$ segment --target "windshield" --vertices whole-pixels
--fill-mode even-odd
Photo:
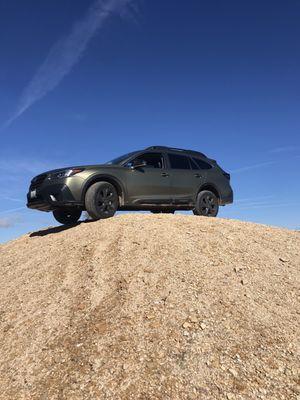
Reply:
[[[121,156],[105,163],[108,165],[116,165],[123,164],[121,163],[125,161],[125,160],[129,158],[137,152],[130,152],[132,153],[128,153]]]

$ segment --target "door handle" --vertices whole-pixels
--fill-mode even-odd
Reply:
[[[202,177],[201,174],[196,173],[194,176],[197,178],[201,178]]]
[[[162,172],[161,175],[163,177],[167,177],[170,175],[168,173],[164,172]]]

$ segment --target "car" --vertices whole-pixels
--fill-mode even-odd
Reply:
[[[119,210],[135,211],[139,210],[150,211],[154,213],[173,213],[177,210],[192,210],[195,215],[213,217],[217,216],[219,207],[233,202],[233,193],[230,183],[230,174],[224,171],[215,160],[209,158],[201,152],[161,146],[151,146],[143,150],[135,151],[116,158],[104,164],[96,165],[76,166],[48,171],[37,176],[32,179],[27,197],[27,208],[43,211],[53,212],[54,218],[61,224],[75,224],[80,218],[83,211],[87,211],[91,219],[96,220],[111,217]]]

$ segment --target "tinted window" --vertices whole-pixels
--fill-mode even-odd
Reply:
[[[190,165],[189,158],[185,156],[181,155],[173,154],[169,154],[170,165],[172,169],[190,169]]]
[[[126,154],[112,160],[106,163],[107,164],[111,165],[115,165],[120,164],[127,159],[132,155],[135,153],[133,152]]]
[[[133,160],[129,163],[127,164],[130,165],[133,161],[137,162],[136,161],[146,162],[146,167],[155,168],[163,168],[163,157],[162,153],[144,153]]]
[[[194,169],[211,169],[212,167],[211,165],[202,160],[194,158],[192,158],[193,164],[192,162],[193,168]],[[196,164],[198,168],[195,168],[194,165]]]

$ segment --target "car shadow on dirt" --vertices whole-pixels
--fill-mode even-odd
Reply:
[[[46,236],[52,234],[54,234],[65,231],[66,230],[71,229],[81,224],[94,222],[90,220],[83,220],[85,221],[80,221],[74,224],[70,225],[62,225],[54,227],[50,227],[45,229],[30,233],[29,236],[30,237],[41,237]]]

